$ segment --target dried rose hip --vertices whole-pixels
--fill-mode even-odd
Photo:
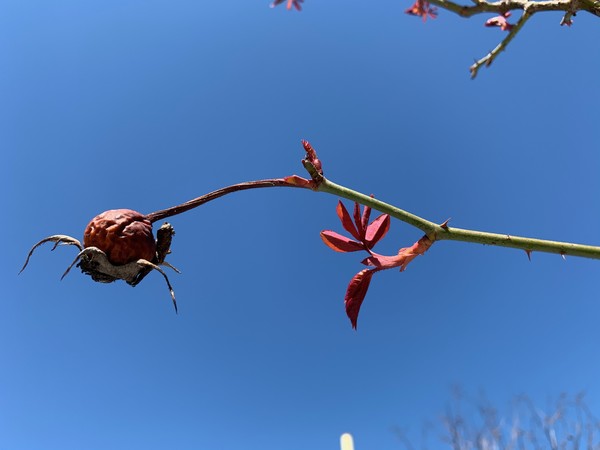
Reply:
[[[115,265],[122,265],[142,259],[152,262],[155,258],[156,250],[156,244],[152,229],[152,224],[144,214],[128,209],[117,209],[104,212],[93,218],[87,226],[84,233],[84,248],[96,247],[104,252],[111,263]]]
[[[91,220],[84,231],[83,245],[78,239],[66,235],[58,234],[44,238],[32,247],[20,272],[26,268],[35,249],[47,242],[54,242],[53,250],[59,246],[75,246],[79,251],[75,259],[63,274],[63,279],[74,266],[80,268],[82,273],[90,276],[96,282],[107,283],[122,280],[132,286],[136,286],[152,271],[158,271],[164,278],[169,289],[175,310],[177,309],[174,291],[166,274],[160,266],[166,266],[179,273],[177,269],[165,260],[170,253],[171,242],[175,233],[173,227],[167,221],[157,230],[156,241],[151,224],[185,212],[233,192],[250,189],[281,186],[317,190],[320,183],[324,181],[321,164],[314,149],[308,142],[303,141],[306,154],[303,163],[311,175],[311,179],[306,179],[295,175],[282,178],[251,181],[225,187],[172,207],[156,211],[145,215],[129,209],[116,209],[103,212]]]

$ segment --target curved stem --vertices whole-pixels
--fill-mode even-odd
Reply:
[[[222,188],[196,198],[179,205],[174,206],[169,208],[157,211],[146,215],[146,218],[153,223],[160,220],[183,213],[215,199],[234,192],[251,189],[273,187],[293,187],[298,188],[303,186],[294,185],[282,179],[266,179],[240,183]]]
[[[444,224],[440,225],[389,204],[328,180],[318,173],[313,174],[313,182],[295,176],[285,178],[251,181],[228,186],[209,193],[179,205],[149,214],[146,217],[153,222],[182,213],[223,196],[237,191],[260,188],[275,187],[286,187],[303,188],[335,195],[370,207],[417,228],[424,232],[432,241],[439,240],[451,240],[520,249],[529,253],[533,251],[600,259],[600,247],[578,244],[538,239],[449,227]],[[296,180],[301,180],[300,185]]]

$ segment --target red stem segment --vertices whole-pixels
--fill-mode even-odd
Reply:
[[[305,186],[297,185],[290,183],[284,179],[273,179],[259,180],[241,183],[225,187],[206,194],[176,206],[154,212],[146,215],[146,218],[152,223],[169,217],[177,215],[197,207],[203,204],[228,194],[238,191],[260,188],[277,187],[308,188]]]

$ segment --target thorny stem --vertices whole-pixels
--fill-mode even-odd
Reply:
[[[476,77],[478,72],[482,65],[490,66],[495,59],[507,46],[516,35],[531,16],[531,13],[526,9],[518,21],[512,28],[504,39],[491,51],[485,56],[477,61],[470,67],[471,77],[472,79]]]
[[[495,1],[473,0],[474,4],[469,6],[456,3],[450,0],[429,0],[430,3],[439,7],[455,13],[460,16],[466,18],[483,13],[503,13],[507,11],[518,10],[528,10],[530,14],[545,11],[569,11],[573,5],[573,0],[548,0],[542,1],[520,0]],[[581,8],[593,13],[596,7],[593,4],[593,0],[584,0],[590,3],[590,5],[585,5]]]
[[[323,181],[318,187],[318,191],[332,194],[370,207],[374,209],[388,214],[393,217],[417,228],[429,235],[436,232],[439,225],[396,207],[366,195],[345,187],[332,182],[324,178]]]
[[[600,259],[600,247],[530,238],[456,228],[439,225],[391,205],[375,199],[353,190],[324,179],[317,191],[329,193],[369,206],[374,209],[389,215],[421,230],[432,240],[450,240],[521,249],[527,252],[535,251],[565,255],[576,256],[596,259]]]
[[[389,204],[328,180],[316,172],[310,163],[304,165],[312,176],[314,184],[309,185],[295,185],[284,179],[272,179],[247,182],[228,186],[204,195],[177,206],[158,211],[147,215],[148,219],[153,222],[184,212],[228,194],[242,190],[271,187],[288,187],[303,188],[335,195],[370,207],[417,228],[424,232],[432,241],[441,240],[450,240],[521,249],[529,253],[533,251],[550,253],[596,259],[600,259],[600,247],[563,242],[545,240],[450,227],[445,224],[440,225]]]
[[[527,20],[536,13],[548,11],[564,11],[565,15],[560,25],[570,24],[570,18],[580,11],[586,11],[600,17],[600,3],[596,0],[543,0],[539,1],[525,0],[501,0],[497,1],[477,0],[471,0],[473,4],[469,5],[463,5],[450,0],[429,0],[429,3],[454,13],[465,18],[484,13],[496,13],[501,15],[509,11],[522,10],[523,14],[504,39],[490,52],[484,57],[478,60],[470,67],[471,77],[475,78],[480,67],[484,65],[489,66],[498,55],[505,48],[521,29]]]
[[[596,259],[600,259],[600,247],[564,242],[545,240],[501,234],[447,227],[442,233],[437,233],[436,240],[452,240],[513,248],[520,249],[530,252],[535,251]]]

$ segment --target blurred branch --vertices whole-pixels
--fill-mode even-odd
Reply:
[[[485,56],[474,63],[470,68],[471,78],[476,78],[479,68],[484,65],[489,67],[502,50],[503,51],[521,29],[526,22],[532,15],[526,10],[515,25],[511,27],[508,35],[491,51]]]
[[[513,0],[492,2],[488,2],[484,0],[473,0],[474,5],[463,5],[447,0],[429,0],[431,4],[455,13],[462,17],[468,18],[474,15],[485,13],[495,13],[502,14],[508,11],[519,10],[528,11],[531,15],[538,12],[549,11],[572,11],[574,6],[579,6],[575,10],[588,10],[596,15],[600,15],[600,10],[589,0],[589,5],[582,4],[578,5],[579,0],[551,0],[543,1]]]
[[[415,0],[414,4],[404,12],[409,14],[422,17],[424,22],[428,17],[433,18],[437,17],[436,7],[452,12],[464,18],[469,18],[475,15],[486,13],[494,13],[498,14],[497,18],[492,18],[485,23],[486,26],[497,26],[509,33],[496,47],[485,56],[477,61],[470,67],[471,77],[475,78],[480,67],[490,65],[495,59],[507,46],[530,18],[536,13],[552,11],[564,11],[564,15],[559,24],[571,26],[577,13],[583,11],[600,17],[600,0],[543,0],[539,1],[525,0],[503,0],[499,1],[471,0],[473,4],[464,5],[451,0]],[[505,19],[510,15],[510,11],[524,11],[516,24],[509,24]],[[301,8],[297,0],[288,0],[286,8],[291,9],[293,4],[299,12]],[[276,0],[270,5],[273,7],[284,2],[284,0]]]
[[[551,11],[564,11],[565,13],[559,25],[572,25],[572,18],[580,11],[585,11],[600,17],[600,1],[596,0],[545,0],[541,1],[519,0],[494,1],[478,0],[472,0],[473,5],[463,5],[450,0],[428,0],[428,3],[444,9],[465,18],[484,13],[497,13],[499,19],[507,25],[503,26],[493,19],[487,21],[485,26],[499,26],[504,31],[510,32],[496,47],[485,56],[477,61],[470,67],[471,77],[475,78],[480,67],[490,65],[507,46],[532,16],[537,13]],[[524,11],[516,24],[510,24],[501,18],[507,18],[509,12],[518,10]]]
[[[507,415],[501,415],[496,407],[492,406],[483,396],[476,400],[468,399],[462,394],[449,405],[438,423],[440,440],[448,449],[457,450],[578,450],[584,447],[588,450],[600,449],[600,441],[597,436],[600,429],[600,424],[583,400],[584,394],[580,393],[573,398],[563,393],[544,411],[534,405],[533,401],[527,396],[517,397]],[[408,437],[403,433],[398,436],[407,448],[417,448],[412,442],[407,445]],[[430,447],[423,443],[418,447],[424,450]],[[468,407],[461,406],[465,399]],[[440,448],[439,444],[433,448]]]

